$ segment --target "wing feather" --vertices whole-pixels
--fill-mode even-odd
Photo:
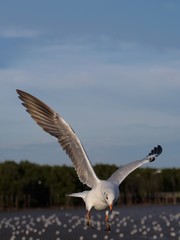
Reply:
[[[67,122],[52,109],[47,105],[41,101],[37,98],[21,90],[17,90],[19,97],[22,101],[22,105],[26,108],[26,110],[41,128],[53,136],[57,138],[59,143],[63,149],[70,158],[74,166],[78,176],[81,182],[92,188],[99,182],[99,180],[94,171],[91,163],[79,139],[76,135],[74,131]]]
[[[135,161],[125,165],[116,170],[111,176],[108,180],[113,182],[119,185],[131,172],[143,165],[150,162],[154,161],[158,155],[159,156],[162,152],[162,148],[159,144],[158,146],[151,150],[151,151],[144,159]]]

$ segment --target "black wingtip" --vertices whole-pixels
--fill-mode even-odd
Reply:
[[[157,146],[158,150],[158,155],[160,155],[161,154],[163,150],[161,146],[162,145],[159,145]]]
[[[162,148],[159,144],[157,147],[153,147],[155,148],[151,150],[151,151],[147,156],[147,157],[151,157],[152,155],[152,158],[149,158],[150,163],[151,162],[155,160],[155,158],[161,154],[163,149]]]
[[[162,152],[162,148],[159,144],[157,147],[153,147],[155,148],[151,150],[151,151],[147,156],[153,155],[156,154],[157,156],[161,154]]]

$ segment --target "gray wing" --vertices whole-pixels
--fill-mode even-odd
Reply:
[[[25,106],[26,110],[36,122],[39,126],[43,128],[43,130],[56,137],[61,146],[66,153],[70,158],[74,166],[78,176],[81,182],[92,188],[99,182],[99,180],[95,173],[84,149],[80,141],[71,127],[67,124],[65,120],[58,115],[57,113],[44,103],[35,97],[21,90],[17,90],[19,97],[23,102],[22,104]]]
[[[131,172],[143,165],[150,162],[154,161],[158,155],[159,156],[162,152],[162,148],[159,144],[156,148],[155,146],[154,148],[144,159],[135,161],[121,167],[113,173],[109,179],[108,180],[115,183],[119,185]]]

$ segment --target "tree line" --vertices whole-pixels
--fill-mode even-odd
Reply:
[[[24,208],[47,207],[55,207],[66,206],[64,207],[78,206],[83,204],[82,199],[66,197],[66,194],[81,191],[89,189],[80,182],[73,167],[65,166],[59,166],[39,165],[25,160],[19,163],[12,161],[5,161],[0,164],[0,209],[17,209]],[[180,203],[180,169],[178,168],[166,169],[140,168],[131,173],[122,183],[120,186],[120,199],[118,204],[165,204],[169,203],[173,204]],[[100,179],[107,179],[118,167],[114,165],[98,164],[93,168]]]

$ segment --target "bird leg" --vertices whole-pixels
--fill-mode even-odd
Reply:
[[[90,216],[90,211],[88,211],[86,216],[87,218],[87,226],[92,227],[93,229],[93,224],[92,226]]]
[[[106,226],[105,231],[110,232],[111,231],[111,227],[109,223],[109,213],[110,212],[106,211],[105,220]]]

